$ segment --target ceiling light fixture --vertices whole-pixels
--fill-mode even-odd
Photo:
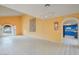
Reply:
[[[50,4],[46,4],[43,6],[48,7],[50,6]]]

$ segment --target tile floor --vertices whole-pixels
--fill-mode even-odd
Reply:
[[[59,44],[55,43],[45,40],[37,39],[25,36],[11,36],[7,37],[0,37],[0,55],[64,55],[62,54],[67,55],[74,55],[79,54],[79,48],[77,47],[70,46],[66,46],[62,44]]]

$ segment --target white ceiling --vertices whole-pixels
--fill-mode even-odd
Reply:
[[[51,17],[62,16],[70,14],[79,12],[79,4],[52,4],[48,7],[43,6],[46,4],[4,4],[6,5],[2,5],[4,6],[12,9],[17,11],[22,12],[26,14],[28,14],[34,16],[40,17],[43,18],[47,18],[53,16]]]
[[[0,16],[18,16],[23,14],[19,12],[18,12],[6,7],[0,5]]]

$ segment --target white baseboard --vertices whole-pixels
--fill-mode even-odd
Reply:
[[[45,40],[56,43],[60,43],[61,44],[63,42],[59,42],[52,39],[50,39],[43,37],[32,35],[25,35],[25,36],[38,39]]]

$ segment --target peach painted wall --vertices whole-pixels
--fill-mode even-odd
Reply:
[[[22,18],[23,20],[23,34],[25,35],[29,35],[37,37],[39,37],[49,40],[57,42],[62,42],[61,35],[62,33],[61,24],[65,17],[74,17],[79,18],[79,14],[70,14],[72,15],[62,16],[61,16],[53,18],[51,16],[51,18],[47,20],[43,20],[39,18],[36,19],[36,32],[29,32],[29,20],[33,17],[31,16],[24,15]],[[57,31],[54,30],[54,21],[57,21],[59,23],[58,26],[59,27]]]
[[[21,16],[3,16],[1,17],[0,18],[0,25],[9,24],[16,25],[16,33],[17,35],[21,35],[22,33],[22,21]]]
[[[23,21],[23,34],[25,35],[29,35],[42,38],[53,41],[57,41],[55,42],[59,41],[58,42],[60,41],[59,37],[60,39],[60,35],[59,35],[61,32],[60,28],[62,19],[62,17],[58,17],[58,19],[56,18],[59,23],[59,30],[57,31],[54,30],[54,20],[55,19],[51,18],[48,20],[43,20],[39,18],[36,19],[36,32],[29,32],[29,21],[32,17],[33,16],[28,16],[26,15],[22,17]]]

